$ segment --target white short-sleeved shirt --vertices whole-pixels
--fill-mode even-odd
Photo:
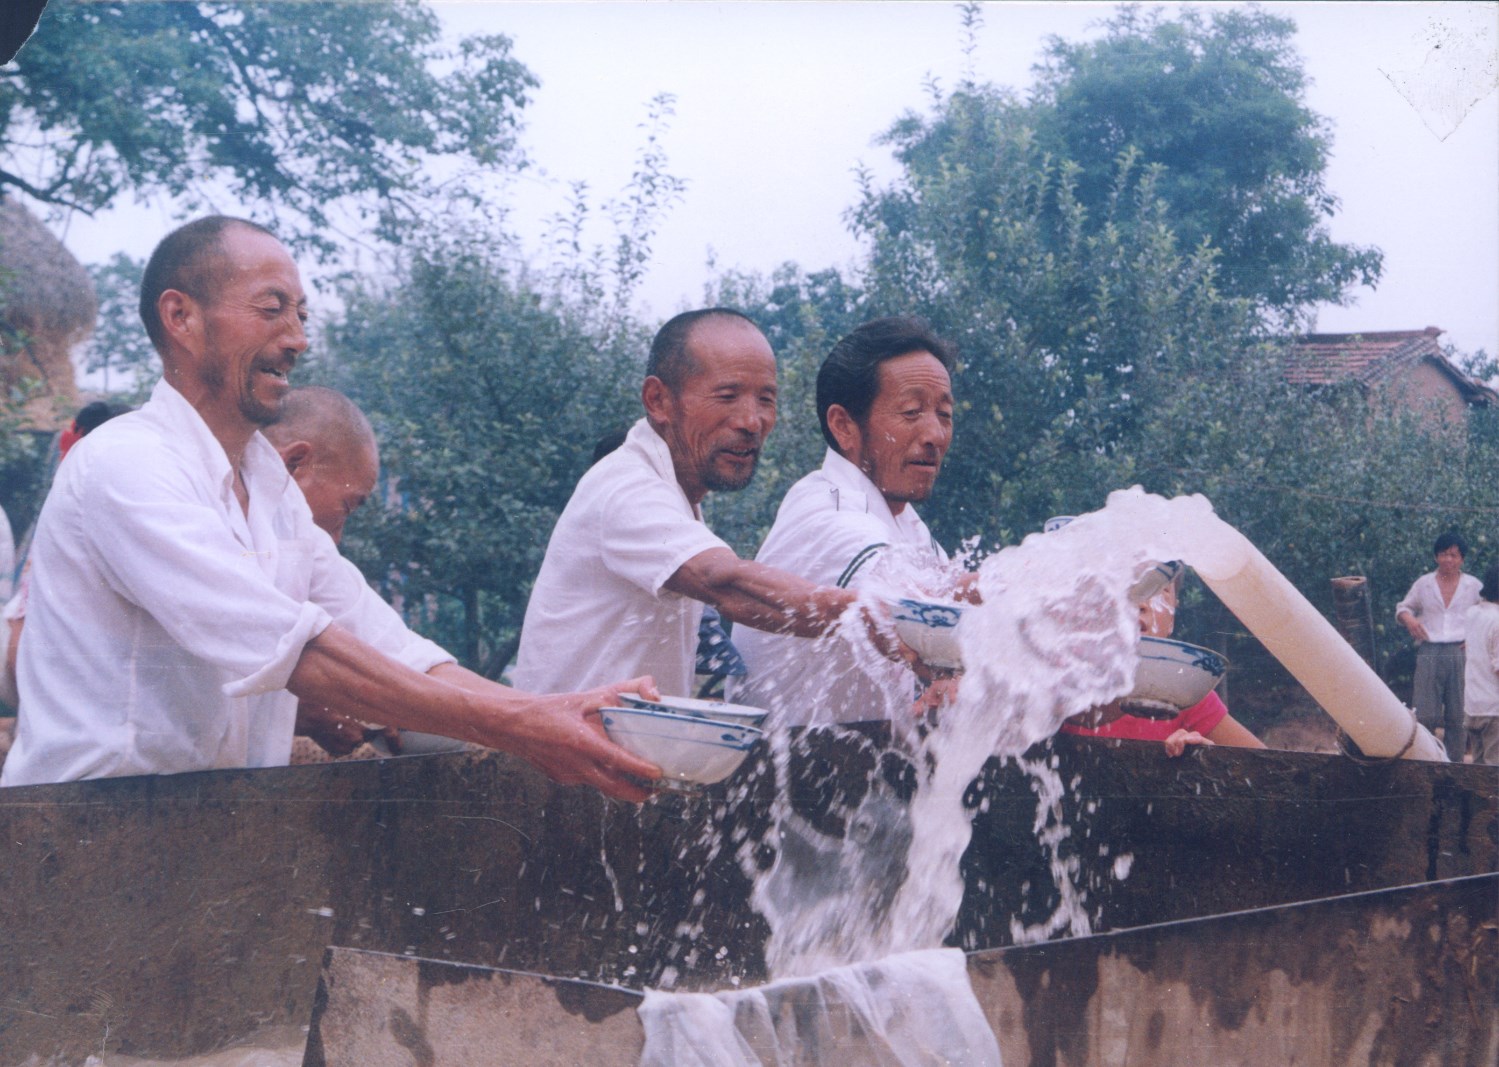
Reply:
[[[576,691],[645,674],[652,675],[663,694],[691,696],[698,627],[704,605],[663,588],[682,565],[704,551],[729,547],[709,529],[678,483],[667,443],[642,419],[632,427],[623,445],[585,472],[555,526],[525,613],[517,664],[511,676],[516,687],[533,692]]]
[[[879,490],[859,468],[829,448],[822,467],[799,480],[786,495],[756,560],[820,584],[854,588],[888,572],[892,564],[934,569],[946,563],[948,558],[910,504],[894,515]],[[745,679],[730,679],[729,698],[771,710],[773,721],[786,726],[906,718],[916,694],[916,677],[908,668],[865,652],[857,655],[850,639],[835,632],[813,639],[738,628],[732,637],[749,670]]]
[[[1404,599],[1396,607],[1396,617],[1407,610],[1420,619],[1428,634],[1428,641],[1434,644],[1462,642],[1465,638],[1465,621],[1468,611],[1479,602],[1481,582],[1470,574],[1461,574],[1450,604],[1444,604],[1438,584],[1436,572],[1428,572],[1416,580]]]
[[[308,641],[332,622],[420,673],[453,658],[408,629],[313,522],[309,508],[272,445],[257,433],[245,449],[241,471],[249,496],[248,515],[234,498],[232,470],[222,446],[182,395],[162,380],[141,410],[109,421],[79,442],[60,467],[38,523],[31,556],[30,595],[18,667],[21,710],[16,740],[0,777],[3,786],[289,762],[297,699],[284,688]]]
[[[1475,717],[1499,717],[1499,603],[1481,600],[1479,604],[1471,608],[1466,618],[1465,680],[1465,714]]]

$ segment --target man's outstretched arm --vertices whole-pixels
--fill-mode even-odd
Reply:
[[[603,730],[597,709],[617,702],[620,692],[642,691],[649,696],[658,695],[650,678],[635,679],[577,694],[534,695],[510,689],[446,663],[423,675],[407,668],[337,626],[330,626],[306,644],[286,687],[299,698],[357,718],[469,741],[520,756],[561,784],[588,784],[617,799],[640,802],[652,793],[640,783],[660,777],[660,769],[610,742]]]
[[[686,561],[664,585],[669,590],[714,606],[725,618],[756,629],[812,638],[835,631],[846,611],[857,603],[858,594],[853,590],[819,585],[780,569],[752,561],[741,560],[731,549],[708,549]],[[868,604],[860,607],[860,617],[866,633],[876,650],[888,659],[911,667],[925,682],[932,674],[912,649],[899,639],[887,614]]]

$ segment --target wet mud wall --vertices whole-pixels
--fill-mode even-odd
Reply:
[[[1499,1056],[1499,876],[1488,875],[973,954],[968,959],[969,980],[1009,1067],[1111,1067],[1124,1064],[1311,1065],[1318,1067],[1487,1067]],[[477,1062],[634,1067],[645,1044],[637,993],[580,981],[336,948],[327,954],[306,1060],[307,1067],[463,1066]],[[780,987],[769,1007],[778,1039],[810,1028],[822,1039],[796,1061],[809,1067],[882,1062],[848,1012],[815,996],[801,999],[794,984]],[[768,1064],[774,1057],[755,1043],[768,1035],[755,1028],[740,1034]],[[812,999],[821,1018],[806,1017]]]
[[[607,802],[589,791],[554,786],[522,764],[498,754],[458,754],[307,767],[104,781],[0,790],[0,1063],[95,1052],[166,1055],[205,1051],[267,1023],[306,1023],[324,950],[329,945],[640,987],[712,988],[764,979],[765,921],[748,906],[752,875],[777,856],[770,812],[776,785],[769,759],[752,760],[734,779],[700,797],[664,796],[639,808]],[[1401,762],[1365,767],[1340,757],[1211,749],[1168,761],[1158,746],[1062,738],[1038,751],[1070,787],[1061,816],[1071,829],[1061,848],[1076,857],[1097,932],[1499,871],[1499,773],[1491,768]],[[1033,830],[1037,803],[1028,778],[1015,764],[993,762],[968,792],[974,837],[963,864],[968,889],[951,942],[972,951],[1005,946],[1014,921],[1029,922],[1049,912],[1055,890]],[[803,833],[838,843],[873,796],[899,803],[911,791],[911,769],[872,732],[811,733],[796,744],[790,764],[792,807]],[[1120,855],[1130,856],[1126,878],[1115,877]]]

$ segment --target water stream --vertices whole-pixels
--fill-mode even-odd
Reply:
[[[1012,758],[1030,776],[1037,799],[1035,831],[1048,856],[1058,904],[1041,922],[1011,921],[1011,939],[1020,942],[1091,931],[1085,893],[1077,885],[1077,859],[1061,854],[1069,830],[1060,814],[1065,786],[1048,762],[1022,759],[1020,754],[1057,731],[1064,719],[1127,693],[1133,682],[1139,619],[1129,589],[1156,559],[1193,559],[1178,505],[1134,491],[1113,494],[1105,508],[1053,533],[1035,536],[986,558],[978,572],[982,604],[966,607],[961,635],[965,668],[953,702],[924,719],[898,724],[894,732],[902,775],[871,773],[868,789],[841,812],[842,833],[827,834],[796,811],[787,792],[793,745],[782,732],[773,739],[772,761],[781,789],[772,809],[774,862],[755,866],[752,903],[772,929],[765,956],[774,992],[737,991],[735,1004],[763,1005],[766,998],[856,999],[865,1018],[884,1020],[898,1044],[901,1018],[911,1019],[911,1000],[929,990],[968,1027],[978,1006],[958,1004],[967,988],[959,953],[939,950],[954,924],[965,890],[959,862],[970,842],[971,814],[964,797],[990,757]],[[657,1033],[666,1018],[689,1020],[702,1041],[704,1020],[722,1028],[709,1044],[743,1051],[743,1042],[733,1036],[735,1013],[705,1007],[700,994],[651,994]],[[931,575],[901,574],[897,565],[862,594],[876,598],[928,584]],[[202,1064],[280,1063],[290,1050],[260,1048],[247,1060],[209,1058]],[[965,1062],[998,1064],[998,1050],[987,1045]],[[97,1061],[110,1067],[137,1062],[116,1057]],[[1114,875],[1128,875],[1128,857],[1121,857]]]
[[[899,796],[876,774],[867,792],[843,814],[842,836],[821,833],[794,810],[788,791],[791,742],[776,737],[774,761],[782,789],[774,812],[776,859],[766,870],[756,870],[752,902],[773,931],[766,947],[767,970],[777,982],[818,982],[833,969],[931,958],[953,927],[965,890],[959,862],[970,842],[972,816],[963,799],[990,757],[1013,758],[1030,777],[1037,796],[1036,834],[1049,859],[1058,902],[1053,914],[1040,923],[1012,922],[1011,937],[1021,942],[1091,932],[1085,894],[1077,885],[1077,859],[1062,856],[1061,844],[1070,832],[1060,816],[1064,784],[1047,761],[1021,759],[1030,746],[1056,733],[1065,719],[1115,699],[1133,686],[1140,623],[1130,589],[1157,560],[1190,558],[1179,509],[1137,490],[1113,494],[1105,508],[1050,534],[1033,536],[984,560],[978,572],[982,604],[966,607],[960,633],[965,669],[954,700],[915,727],[901,723],[894,732],[914,777],[914,790]],[[896,564],[862,590],[869,599],[909,593],[910,583],[927,576],[903,573]],[[701,1038],[702,1009],[656,1001],[651,1004],[650,1025],[665,1033],[669,1020],[689,1018]],[[876,991],[859,990],[860,1001],[887,999],[880,1009],[892,1013],[908,991],[875,981]],[[966,1063],[998,1063],[987,1046]],[[1116,877],[1128,875],[1128,857],[1115,865]],[[732,1041],[721,1033],[709,1043]],[[851,625],[855,647],[863,643]]]
[[[775,864],[757,877],[754,902],[774,931],[766,952],[769,971],[778,978],[813,974],[822,969],[941,945],[957,914],[964,888],[959,862],[969,843],[971,816],[962,799],[991,756],[1018,758],[1035,743],[1054,734],[1066,718],[1117,698],[1132,686],[1139,617],[1129,589],[1154,560],[1184,555],[1175,537],[1141,538],[1158,500],[1139,493],[1114,494],[1106,508],[1052,534],[1034,536],[987,558],[979,569],[982,604],[966,607],[960,634],[966,667],[953,704],[943,708],[918,731],[906,731],[917,785],[908,802],[892,797],[877,782],[849,816],[843,838],[812,833],[783,795],[777,815],[779,853]],[[1036,940],[1060,932],[1087,934],[1091,927],[1081,891],[1075,885],[1076,859],[1062,859],[1058,847],[1069,831],[1059,818],[1063,784],[1045,761],[1020,761],[1038,795],[1037,835],[1049,855],[1060,901],[1056,913],[1043,923],[1013,929],[1019,940]],[[785,738],[776,750],[781,782],[787,780]],[[887,596],[889,589],[875,586],[868,596]],[[885,582],[899,584],[899,573],[883,575]]]

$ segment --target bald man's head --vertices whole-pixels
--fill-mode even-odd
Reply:
[[[294,389],[286,398],[277,421],[263,429],[305,496],[316,524],[328,532],[335,542],[340,541],[346,519],[373,492],[379,472],[378,447],[368,420],[355,404],[336,390],[313,386]]]

